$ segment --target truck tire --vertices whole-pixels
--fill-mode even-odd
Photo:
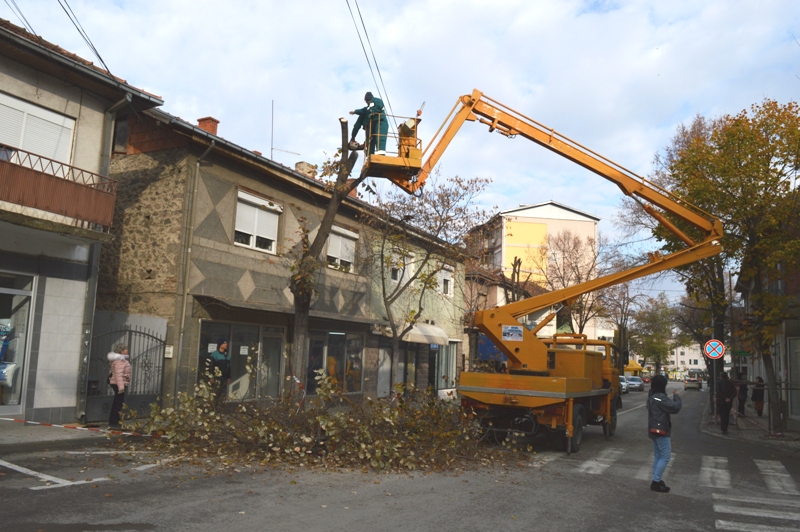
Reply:
[[[575,405],[573,409],[573,438],[565,438],[570,446],[572,447],[568,448],[568,453],[578,453],[582,443],[585,416],[585,412],[582,405]]]
[[[604,435],[607,439],[614,435],[616,430],[617,422],[617,412],[616,401],[614,401],[611,407],[610,422],[603,422],[603,431]]]

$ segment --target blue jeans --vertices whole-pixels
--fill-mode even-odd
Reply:
[[[652,439],[654,451],[653,476],[653,482],[660,482],[663,474],[670,460],[671,454],[671,444],[670,437],[666,436],[661,436]]]

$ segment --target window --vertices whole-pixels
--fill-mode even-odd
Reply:
[[[276,246],[279,216],[282,211],[282,207],[275,203],[240,190],[238,194],[234,240],[235,244],[266,252],[276,253]]]
[[[452,296],[453,289],[452,282],[452,276],[453,272],[451,268],[445,266],[437,275],[438,279],[438,288],[440,293],[447,296]]]
[[[348,272],[351,270],[354,261],[355,253],[355,245],[358,238],[358,234],[339,227],[333,226],[328,239],[327,260],[329,267]]]
[[[414,274],[413,266],[414,257],[413,253],[402,254],[399,250],[392,255],[392,263],[390,269],[390,278],[393,283],[405,282],[407,280]]]
[[[4,144],[64,163],[70,163],[73,133],[75,120],[29,103],[25,101],[0,92],[0,144]]]
[[[308,367],[306,379],[306,392],[310,395],[316,393],[318,371],[324,368],[325,374],[333,379],[339,390],[345,393],[356,393],[362,391],[363,355],[364,339],[363,335],[343,332],[331,331],[327,332],[312,332],[310,336]]]

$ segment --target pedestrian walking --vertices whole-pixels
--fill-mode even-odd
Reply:
[[[648,435],[652,441],[654,451],[653,474],[650,489],[657,492],[666,493],[670,491],[663,480],[662,476],[670,460],[671,454],[671,414],[677,414],[683,405],[676,389],[673,392],[672,400],[666,395],[667,378],[662,375],[656,375],[651,382],[651,387],[646,405],[648,412]]]
[[[764,406],[764,396],[765,392],[764,383],[762,377],[758,376],[751,395],[754,406],[758,417],[762,417]]]
[[[109,417],[109,429],[120,429],[120,413],[124,403],[125,391],[129,388],[132,373],[129,358],[128,347],[124,344],[116,344],[107,356],[108,361],[111,363],[109,377],[108,381],[114,392],[114,396]]]
[[[728,428],[730,420],[730,415],[733,404],[733,400],[737,397],[737,391],[735,386],[729,379],[727,373],[723,372],[719,376],[716,398],[717,409],[720,419],[721,430],[722,434],[728,434]]]
[[[745,418],[745,406],[748,394],[748,388],[747,383],[742,373],[737,373],[737,379],[739,382],[737,386],[738,407],[737,410],[739,415]]]

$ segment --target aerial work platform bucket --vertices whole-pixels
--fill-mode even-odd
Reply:
[[[388,145],[388,138],[394,138],[397,142],[397,151],[393,152],[388,151],[369,154],[371,133],[368,128],[367,139],[364,144],[365,162],[361,172],[362,176],[386,178],[410,192],[409,187],[419,172],[422,166],[422,157],[421,142],[417,135],[417,127],[421,118],[389,117],[390,118],[400,118],[405,120],[397,126],[397,135],[392,134],[386,135]],[[373,136],[380,138],[379,134]]]

